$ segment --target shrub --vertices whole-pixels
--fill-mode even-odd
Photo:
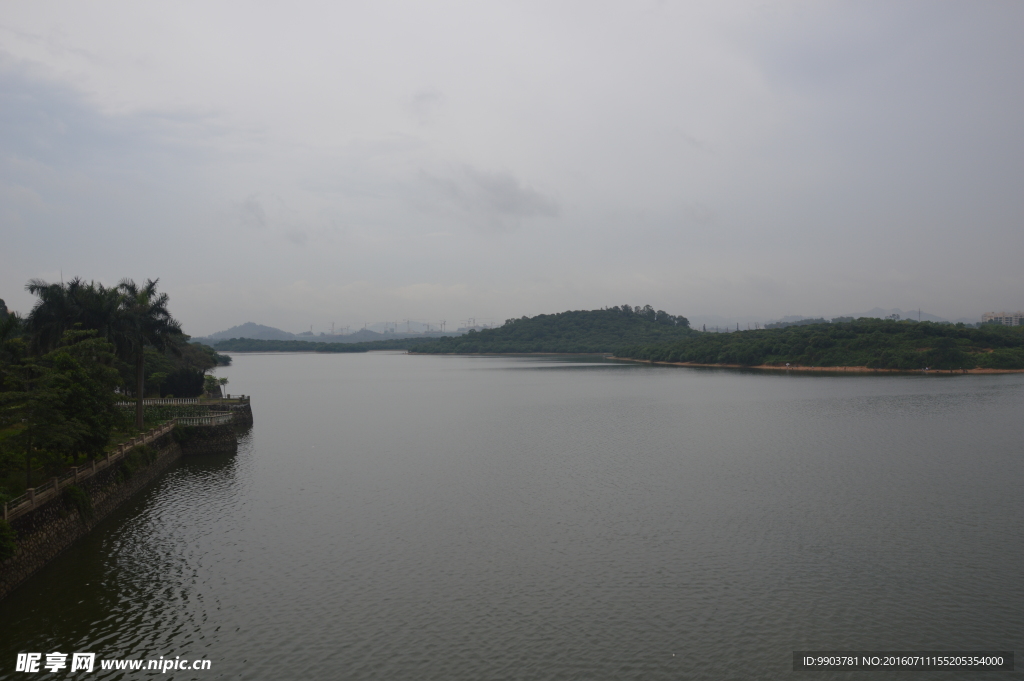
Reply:
[[[7,521],[0,519],[0,561],[4,560],[13,556],[16,551],[17,547],[16,541],[17,537],[16,533]]]
[[[63,493],[65,503],[75,508],[83,521],[93,518],[93,509],[90,497],[81,488],[76,485],[66,487]]]
[[[194,439],[195,429],[189,429],[176,424],[172,431],[172,437],[175,442],[182,444]]]
[[[146,445],[141,445],[134,448],[127,453],[124,458],[118,474],[120,480],[125,481],[131,478],[137,470],[151,464],[157,457],[157,451]]]
[[[989,353],[981,354],[978,365],[986,368],[999,369],[1019,369],[1024,368],[1024,353],[1019,349],[998,348]]]

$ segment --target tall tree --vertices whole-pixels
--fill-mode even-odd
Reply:
[[[5,390],[0,393],[0,427],[13,432],[4,442],[15,445],[25,453],[26,485],[31,486],[32,460],[36,459],[51,475],[63,468],[67,456],[72,456],[76,463],[80,453],[91,459],[103,452],[112,431],[124,418],[114,404],[114,389],[122,382],[114,364],[113,346],[90,331],[67,331],[57,349],[41,357],[27,356],[5,367]]]
[[[114,343],[123,352],[128,349],[120,329],[120,312],[123,302],[123,295],[119,288],[107,288],[96,282],[86,283],[77,277],[65,283],[51,283],[38,279],[31,279],[25,289],[39,298],[26,320],[26,326],[30,336],[32,350],[37,354],[42,354],[57,347],[66,331],[76,328],[97,331],[99,337]]]
[[[31,476],[33,459],[42,456],[46,459],[44,466],[50,473],[56,469],[54,452],[72,449],[76,439],[83,434],[79,423],[69,423],[62,407],[65,403],[67,383],[56,380],[57,375],[53,368],[39,361],[34,357],[29,357],[16,365],[7,368],[7,390],[0,394],[3,426],[21,428],[5,440],[5,444],[14,444],[25,453],[26,487],[32,486]]]
[[[38,300],[30,312],[25,322],[29,333],[31,351],[37,354],[53,349],[65,331],[77,321],[77,315],[69,288],[71,284],[78,284],[77,278],[68,284],[60,283],[49,283],[40,279],[31,279],[25,287],[27,291],[37,296]]]
[[[144,355],[145,347],[150,346],[159,351],[180,354],[179,344],[183,341],[180,324],[172,317],[167,308],[169,298],[166,293],[157,293],[158,280],[148,280],[141,288],[132,279],[124,279],[117,286],[122,295],[118,316],[118,335],[126,344],[135,363],[136,377],[136,427],[143,428],[144,405],[143,407],[145,364]]]

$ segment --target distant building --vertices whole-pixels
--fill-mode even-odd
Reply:
[[[982,323],[994,323],[1009,326],[1016,326],[1024,324],[1024,312],[1019,311],[1014,313],[1000,312],[989,312],[982,315]]]

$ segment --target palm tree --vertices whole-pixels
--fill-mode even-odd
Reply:
[[[14,338],[20,333],[23,323],[21,318],[17,312],[11,312],[0,319],[0,345],[10,339]]]
[[[75,323],[77,314],[69,290],[71,284],[79,284],[77,277],[67,284],[51,284],[40,279],[31,279],[26,286],[26,290],[39,298],[25,321],[30,337],[30,347],[33,352],[39,354],[56,347],[65,330],[69,329]]]
[[[180,326],[167,311],[168,295],[156,291],[158,280],[148,280],[141,288],[131,279],[123,279],[117,287],[109,288],[94,282],[86,283],[77,277],[66,283],[50,283],[37,279],[29,280],[26,289],[40,298],[25,321],[33,353],[41,354],[56,348],[65,331],[75,328],[92,329],[115,346],[117,356],[128,362],[134,362],[136,371],[136,425],[141,429],[143,422],[144,372],[144,351],[147,346],[180,355],[179,344],[183,339]]]
[[[7,342],[13,340],[21,334],[23,323],[17,312],[10,312],[5,316],[0,318],[0,393],[5,390],[7,366],[15,362],[23,353],[16,344]]]
[[[112,342],[121,350],[125,348],[125,343],[119,342],[118,318],[123,296],[118,288],[108,288],[94,282],[86,283],[77,277],[66,283],[52,284],[39,279],[31,279],[25,289],[40,298],[25,321],[33,352],[40,354],[56,348],[64,333],[78,325],[81,329],[98,331],[98,336]]]
[[[97,330],[99,336],[114,344],[119,350],[125,347],[121,334],[119,313],[123,303],[123,295],[118,287],[105,288],[102,284],[92,282],[87,286],[72,288],[73,282],[69,282],[70,293],[74,302],[77,322],[81,323],[83,329]]]
[[[149,280],[140,288],[132,279],[123,279],[118,286],[121,296],[116,325],[118,338],[124,345],[135,362],[136,376],[136,427],[143,428],[144,368],[144,350],[147,345],[159,351],[169,351],[175,354],[181,354],[178,345],[182,339],[181,325],[171,316],[167,308],[169,298],[166,293],[157,293],[156,287],[159,280]]]

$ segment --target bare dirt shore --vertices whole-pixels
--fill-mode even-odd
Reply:
[[[559,352],[520,352],[498,353],[423,353],[415,352],[410,350],[406,353],[410,355],[457,356],[506,356],[510,357],[521,356],[599,356],[609,359],[613,359],[610,353],[602,352],[581,352],[577,353]]]
[[[876,369],[863,366],[836,367],[759,365],[753,366],[747,366],[735,364],[714,364],[683,362],[656,362],[647,360],[610,356],[608,359],[672,366],[695,367],[708,367],[769,370],[780,371],[796,371],[826,373],[875,373],[918,374],[922,373],[935,374],[999,374],[1024,373],[1024,369],[995,369],[979,368],[963,370],[958,369],[950,370],[941,370],[935,369],[921,370]]]

